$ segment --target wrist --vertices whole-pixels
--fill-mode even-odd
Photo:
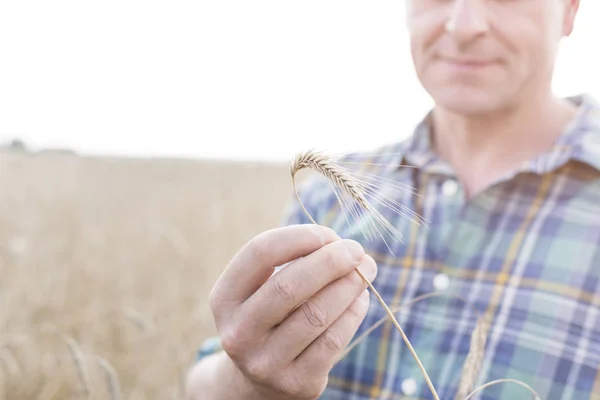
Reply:
[[[189,400],[227,400],[231,399],[250,400],[264,400],[264,397],[259,394],[253,384],[248,380],[224,351],[219,352],[205,357],[194,366],[188,378],[187,390]]]

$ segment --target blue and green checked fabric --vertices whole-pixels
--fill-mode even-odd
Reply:
[[[600,106],[588,94],[570,98],[579,106],[579,114],[550,151],[524,164],[516,171],[498,180],[474,198],[466,200],[461,186],[451,168],[431,151],[426,117],[408,140],[353,157],[367,172],[416,188],[416,194],[408,194],[396,200],[429,221],[426,227],[411,223],[408,219],[383,208],[378,209],[404,236],[403,242],[390,242],[392,255],[383,241],[367,241],[358,227],[347,223],[329,183],[317,177],[299,189],[304,205],[319,224],[331,227],[341,236],[359,241],[378,264],[378,275],[373,283],[388,305],[401,304],[423,294],[444,290],[449,296],[426,299],[397,313],[397,317],[443,400],[454,400],[474,326],[479,314],[488,313],[492,322],[477,385],[503,378],[520,379],[536,390],[544,400],[600,399]],[[404,342],[388,319],[334,367],[322,400],[425,399],[433,398]],[[532,398],[523,387],[512,384],[501,384],[489,388],[474,398],[487,400]],[[358,332],[362,333],[387,314],[373,296],[369,312]],[[311,223],[294,201],[285,220],[286,224]]]

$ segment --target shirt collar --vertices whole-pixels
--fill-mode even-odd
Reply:
[[[580,106],[580,110],[579,117],[571,129],[559,141],[565,148],[565,153],[573,159],[591,166],[600,171],[600,103],[590,95],[585,94],[571,98],[574,102]]]
[[[600,171],[600,103],[591,95],[585,93],[565,98],[573,103],[579,108],[576,116],[564,131],[550,150],[529,161],[525,162],[515,173],[522,172],[533,172],[541,174],[550,172],[573,160],[584,163]],[[453,176],[454,174],[451,166],[439,158],[434,152],[431,146],[431,121],[432,111],[431,109],[417,125],[412,135],[406,142],[401,153],[400,166],[409,166],[427,170],[427,172]]]

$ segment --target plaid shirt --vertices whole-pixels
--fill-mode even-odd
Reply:
[[[402,242],[389,242],[394,258],[383,241],[367,241],[358,226],[347,223],[329,183],[317,177],[299,190],[305,206],[318,223],[331,227],[341,236],[359,241],[378,264],[378,275],[373,283],[388,305],[405,303],[418,296],[440,290],[463,298],[437,297],[419,302],[397,313],[397,318],[419,356],[441,399],[454,400],[478,313],[489,313],[491,323],[477,385],[503,378],[520,379],[537,391],[543,400],[600,398],[600,107],[589,95],[571,97],[580,108],[577,117],[550,150],[496,181],[472,199],[466,200],[460,183],[450,167],[431,151],[427,118],[423,119],[409,139],[359,156],[362,167],[374,174],[415,188],[418,195],[403,196],[398,201],[427,220],[427,227],[417,225],[389,210],[379,209],[383,216],[404,235]],[[323,400],[433,399],[414,360],[388,318],[362,342],[333,367]],[[506,383],[488,388],[473,398],[487,400],[532,398],[522,386]],[[370,308],[357,334],[362,333],[387,314],[372,295]],[[296,203],[290,204],[285,224],[310,223]]]

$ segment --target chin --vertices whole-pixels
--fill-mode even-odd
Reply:
[[[441,107],[453,113],[468,116],[472,116],[483,115],[499,111],[506,106],[501,95],[496,93],[479,89],[470,88],[462,86],[462,87],[438,88],[427,91],[434,101],[436,106]]]

